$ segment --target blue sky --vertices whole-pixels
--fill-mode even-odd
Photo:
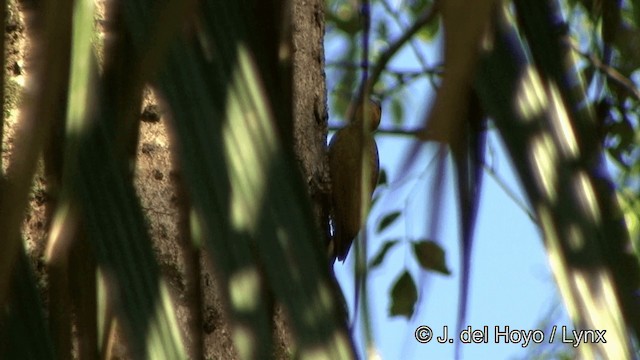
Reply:
[[[525,349],[519,344],[493,344],[495,325],[503,330],[506,325],[512,330],[543,330],[541,322],[547,321],[552,325],[570,325],[563,308],[550,316],[550,311],[561,304],[538,229],[527,215],[498,185],[495,180],[485,173],[471,264],[471,278],[466,325],[476,329],[488,326],[489,344],[461,344],[462,359],[485,359],[528,358],[532,353],[531,345]],[[453,275],[448,276],[422,271],[415,264],[408,244],[396,246],[387,256],[383,265],[369,273],[368,279],[370,312],[376,347],[382,359],[419,359],[427,357],[439,359],[453,358],[455,346],[435,343],[421,344],[414,339],[414,330],[421,325],[429,325],[439,337],[445,325],[451,335],[456,335],[460,267],[457,208],[453,187],[454,179],[449,160],[440,228],[437,240],[446,251],[447,264]],[[427,213],[432,210],[428,192],[435,175],[434,166],[427,166],[434,155],[434,145],[425,145],[413,167],[406,175],[398,172],[410,142],[407,137],[376,135],[382,166],[387,171],[390,186],[377,190],[381,197],[370,213],[368,224],[369,258],[374,257],[383,241],[393,239],[414,240],[430,236]],[[420,294],[416,314],[410,319],[388,317],[390,290],[394,282],[405,269],[409,269],[418,285]],[[421,123],[432,97],[430,85],[425,79],[414,83],[404,92],[405,108],[404,127],[414,128]],[[501,144],[495,133],[491,132],[489,138],[491,153],[486,158],[500,177],[520,198],[524,199]],[[353,310],[353,248],[344,264],[337,263],[335,269],[348,302]],[[399,220],[381,234],[375,234],[375,229],[382,216],[396,210],[401,210],[403,215]],[[416,60],[406,48],[391,64],[394,68],[417,69]],[[328,62],[340,49],[340,42],[329,36],[326,44]],[[383,101],[383,117],[381,128],[393,128],[388,102]],[[356,338],[363,351],[363,337],[359,319],[355,329]],[[329,96],[333,87],[332,70],[327,69]],[[341,115],[330,112],[331,124],[337,125]],[[432,47],[427,53],[431,59],[438,56]]]

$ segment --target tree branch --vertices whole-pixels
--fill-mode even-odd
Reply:
[[[590,61],[594,67],[603,72],[606,76],[614,81],[620,85],[633,95],[637,100],[640,100],[640,91],[633,81],[623,75],[618,71],[614,68],[601,61],[598,57],[592,54],[585,53],[581,51],[572,43],[573,50],[578,54],[584,58]]]
[[[391,44],[387,48],[380,56],[374,67],[372,69],[366,83],[360,88],[355,100],[357,103],[361,102],[364,94],[370,94],[372,91],[375,84],[391,59],[421,28],[433,20],[439,12],[439,1],[436,1],[430,9],[426,11],[419,17],[415,21],[402,35]]]

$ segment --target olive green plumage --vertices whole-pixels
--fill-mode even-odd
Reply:
[[[378,180],[379,166],[378,149],[372,134],[364,134],[362,121],[366,114],[368,130],[372,132],[378,127],[381,116],[380,104],[370,99],[367,103],[368,108],[366,112],[360,106],[353,117],[353,121],[336,132],[329,145],[329,162],[332,190],[333,224],[334,234],[330,252],[333,258],[342,261],[346,258],[351,245],[364,223],[364,219],[361,220],[361,192],[362,152],[365,148],[370,154],[369,158],[370,162],[370,187],[367,196],[371,197]]]

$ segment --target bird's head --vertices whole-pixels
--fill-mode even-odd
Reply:
[[[352,121],[360,123],[365,117],[370,130],[373,131],[377,129],[380,123],[381,117],[381,105],[379,101],[370,99],[364,102],[364,107],[362,103],[357,106],[355,114]]]

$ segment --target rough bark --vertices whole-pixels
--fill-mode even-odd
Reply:
[[[295,152],[307,183],[320,229],[324,231],[328,226],[328,217],[326,213],[326,196],[328,192],[328,172],[326,152],[327,126],[327,100],[324,67],[324,50],[323,41],[325,28],[324,9],[324,2],[320,0],[293,0],[293,88],[294,142]]]

